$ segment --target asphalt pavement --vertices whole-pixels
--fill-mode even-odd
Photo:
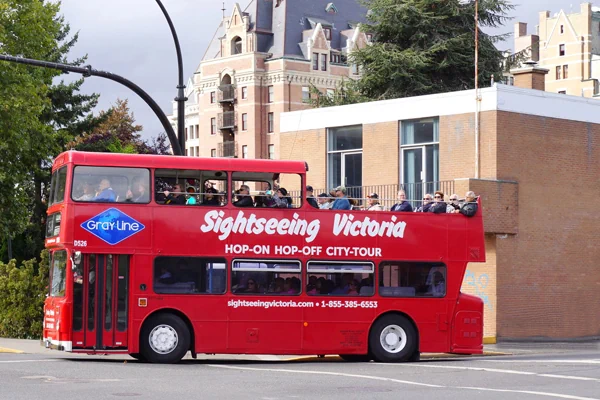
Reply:
[[[486,355],[465,357],[442,355],[424,355],[421,362],[396,364],[366,363],[349,363],[332,356],[320,359],[301,357],[199,355],[198,360],[186,359],[178,365],[157,365],[140,363],[127,356],[80,356],[43,349],[37,341],[10,341],[0,338],[0,400],[41,399],[84,400],[127,398],[152,399],[260,399],[268,400],[299,399],[434,399],[562,399],[581,400],[600,399],[600,347],[599,343],[556,343],[550,344],[528,343],[486,346]]]

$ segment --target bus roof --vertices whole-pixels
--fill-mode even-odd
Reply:
[[[307,163],[302,161],[290,161],[255,159],[221,158],[205,158],[181,156],[163,155],[131,154],[75,151],[71,150],[62,153],[54,159],[53,170],[66,163],[71,163],[79,165],[87,165],[152,168],[183,169],[197,169],[256,172],[270,172],[302,174],[309,170]]]

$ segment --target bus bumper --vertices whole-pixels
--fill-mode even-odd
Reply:
[[[41,346],[50,349],[62,351],[71,352],[72,350],[72,342],[70,341],[57,341],[49,338],[45,338],[40,341]]]

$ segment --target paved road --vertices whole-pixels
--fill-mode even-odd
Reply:
[[[0,353],[0,399],[25,400],[39,399],[84,400],[129,398],[150,399],[261,399],[268,400],[317,399],[321,398],[346,400],[359,399],[482,399],[600,399],[600,347],[596,345],[522,345],[509,349],[514,355],[500,356],[444,358],[429,358],[417,363],[397,364],[361,363],[348,363],[329,358],[319,361],[284,361],[272,356],[239,358],[220,356],[214,356],[196,360],[189,359],[178,365],[158,365],[144,364],[123,356],[76,356],[55,352],[45,352],[14,354]]]

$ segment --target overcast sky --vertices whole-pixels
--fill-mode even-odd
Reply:
[[[62,0],[62,12],[74,32],[79,32],[79,40],[71,54],[72,58],[87,54],[89,63],[95,69],[109,71],[123,76],[140,86],[154,98],[168,116],[172,113],[172,100],[176,97],[177,73],[176,53],[168,26],[155,0]],[[185,82],[196,69],[205,50],[222,16],[222,0],[162,0],[175,25],[182,48],[184,67]],[[130,106],[138,123],[144,127],[144,137],[149,138],[164,130],[150,108],[132,92],[123,86],[101,78],[91,77],[86,80],[82,91],[101,93],[97,111],[109,108],[118,98],[129,99]],[[561,9],[579,11],[579,3],[566,0],[517,0],[512,3],[517,6],[511,16],[515,18],[499,32],[513,32],[513,22],[521,21],[529,23],[529,33],[534,33],[539,11],[550,10],[553,14]],[[226,13],[230,14],[235,0],[225,0]],[[251,0],[244,0],[239,3],[244,8]],[[512,38],[505,47],[512,47]]]

